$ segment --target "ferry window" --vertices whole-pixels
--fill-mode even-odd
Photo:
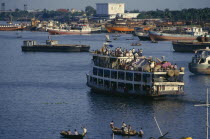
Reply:
[[[141,81],[141,74],[139,73],[134,73],[134,81]]]
[[[125,85],[124,83],[120,83],[119,81],[118,86],[118,88],[123,89],[124,89]]]
[[[116,79],[117,79],[117,72],[115,71],[111,71],[111,78]]]
[[[103,85],[103,80],[101,79],[99,79],[98,82],[99,85]]]
[[[124,75],[125,77],[124,72],[119,71],[118,74],[118,79],[120,79],[124,80]]]
[[[93,83],[97,84],[97,78],[93,78]]]
[[[117,87],[117,86],[116,82],[111,82],[111,87],[114,91]]]
[[[94,81],[93,80],[91,76],[90,77],[90,82]]]
[[[208,64],[210,64],[210,60],[209,59]]]
[[[205,63],[205,59],[201,59],[200,61],[200,65],[202,63]]]
[[[126,90],[133,90],[133,85],[131,84],[126,84],[125,87]]]
[[[141,90],[141,85],[137,84],[134,85],[134,90],[139,91],[137,90]]]
[[[151,76],[148,74],[143,74],[143,82],[149,82],[148,78]]]
[[[94,67],[93,70],[93,75],[97,75],[97,68]]]
[[[110,81],[106,80],[104,80],[104,86],[107,88],[111,87],[110,86]]]
[[[133,80],[133,73],[129,72],[126,72],[126,80],[131,81]]]
[[[104,70],[104,77],[105,77],[109,78],[110,76],[110,71],[108,70]]]
[[[150,90],[150,86],[147,85],[143,85],[143,91],[149,91]]]
[[[103,69],[98,69],[98,76],[103,76]]]

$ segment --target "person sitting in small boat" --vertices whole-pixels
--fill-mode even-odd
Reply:
[[[87,132],[87,129],[85,127],[81,127],[83,130],[83,134],[84,136]]]
[[[128,132],[131,131],[131,125],[128,125]]]
[[[144,133],[142,127],[139,132],[139,136],[143,136]]]
[[[75,128],[74,134],[76,135],[80,135],[79,134]]]
[[[126,125],[124,121],[122,124],[122,127],[125,127]]]
[[[128,127],[126,125],[123,129],[124,132],[127,133],[129,132]]]
[[[68,135],[72,135],[71,130],[70,132],[70,128],[67,132],[68,132]]]
[[[110,123],[110,127],[113,128],[114,128],[114,122],[112,120]]]

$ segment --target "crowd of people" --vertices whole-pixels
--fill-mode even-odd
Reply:
[[[124,70],[128,70],[145,71],[149,72],[158,71],[177,70],[178,68],[179,67],[175,64],[171,64],[170,62],[164,60],[164,57],[162,61],[158,58],[149,57],[147,58],[142,55],[143,50],[141,49],[135,50],[134,48],[129,50],[118,47],[113,50],[109,49],[110,48],[106,45],[102,45],[104,46],[99,50],[97,50],[93,53],[107,56],[118,57],[127,57],[129,58],[124,58],[117,61],[107,61],[107,59],[93,59],[95,65],[107,68],[119,69]]]
[[[134,48],[129,50],[125,49],[126,48],[122,49],[121,47],[118,47],[113,50],[111,50],[107,44],[104,44],[100,50],[95,50],[95,52],[93,53],[100,54],[109,56],[118,57],[134,57],[132,56],[137,57],[141,57],[143,52],[143,50],[141,49],[135,50]]]

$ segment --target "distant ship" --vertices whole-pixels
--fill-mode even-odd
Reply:
[[[191,72],[195,74],[210,74],[210,49],[208,47],[205,49],[200,49],[196,51],[194,56],[188,66],[189,66],[190,73]]]
[[[76,44],[58,44],[58,41],[54,40],[46,40],[46,44],[37,44],[37,42],[33,40],[27,40],[23,42],[22,51],[29,52],[89,52],[90,46],[86,45]]]
[[[89,25],[85,24],[87,25],[80,25],[82,24],[76,26],[63,29],[48,29],[49,34],[54,35],[58,35],[73,34],[90,34],[91,32],[91,27],[90,29]]]
[[[209,34],[207,33],[209,32],[204,32],[203,33],[202,28],[198,28],[194,27],[192,28],[189,29],[191,30],[187,30],[184,34],[171,34],[158,32],[152,31],[148,31],[149,33],[149,37],[150,35],[151,40],[162,41],[178,40],[196,40],[198,36],[205,35]]]
[[[136,27],[135,26],[134,31],[135,36],[139,36],[137,37],[142,41],[151,41],[151,39],[150,39],[148,31],[147,32],[144,28]]]
[[[11,24],[13,25],[10,24],[6,25],[2,24],[1,26],[0,24],[0,31],[11,31],[22,30],[26,27],[18,24]]]
[[[122,19],[119,14],[115,19],[105,25],[106,30],[109,32],[122,32],[126,33],[135,31],[134,30],[134,27],[138,27],[139,26],[139,22],[134,21],[126,19]]]

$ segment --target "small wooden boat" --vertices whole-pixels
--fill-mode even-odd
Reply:
[[[125,40],[134,40],[134,38],[128,38]]]
[[[139,42],[135,42],[137,43],[131,43],[131,46],[139,46],[143,45]]]
[[[151,43],[158,43],[158,41],[154,40],[152,40]]]
[[[113,129],[112,127],[112,132],[117,135],[130,136],[134,136],[138,134],[136,131],[137,130],[131,130],[128,132],[124,132],[122,129],[115,127]]]
[[[67,131],[61,131],[60,133],[64,138],[77,139],[84,139],[82,138],[86,135],[85,134],[73,135],[69,135]]]

